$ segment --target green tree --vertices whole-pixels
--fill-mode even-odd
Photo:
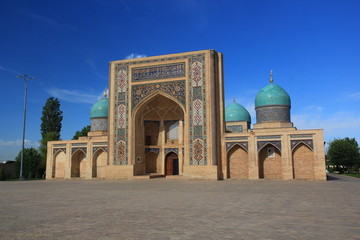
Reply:
[[[42,176],[46,169],[47,145],[47,141],[53,141],[60,140],[60,134],[62,125],[63,113],[60,109],[60,103],[57,98],[49,97],[43,107],[41,122],[42,120],[41,127],[41,133],[42,137],[39,149],[40,153],[41,159],[39,163],[39,169],[41,176]]]
[[[6,176],[4,167],[3,166],[0,170],[0,181],[5,181],[6,180]]]
[[[87,136],[88,132],[90,131],[91,127],[92,126],[88,125],[86,126],[80,131],[76,131],[75,135],[73,136],[72,140],[76,140],[80,137],[85,136]]]
[[[57,137],[56,141],[60,139],[60,135],[62,124],[61,124],[63,117],[62,113],[63,113],[60,109],[60,103],[58,99],[57,98],[49,97],[43,107],[41,122],[42,120],[41,127],[41,134],[43,139],[47,133],[53,132],[57,133]]]
[[[347,137],[343,139],[335,139],[329,143],[328,151],[327,153],[327,157],[331,164],[334,165],[339,171],[342,167],[346,167],[348,171],[355,169],[355,172],[358,172],[360,161],[360,156],[359,147],[357,141],[353,138],[349,138]]]
[[[34,148],[26,148],[24,149],[23,170],[23,174],[24,178],[29,179],[35,178],[39,178],[43,175],[42,174],[39,167],[40,163],[40,159],[41,157],[39,152]],[[15,159],[16,160],[17,174],[19,174],[20,165],[21,157],[21,150],[18,155]]]

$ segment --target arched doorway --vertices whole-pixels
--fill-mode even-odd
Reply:
[[[314,154],[312,150],[309,147],[302,143],[300,143],[293,151],[292,157],[293,163],[293,172],[294,176],[292,176],[296,179],[314,179],[314,164],[313,166],[314,160]]]
[[[52,178],[64,178],[65,176],[65,163],[66,155],[62,150],[58,150],[54,157],[54,159],[52,173]]]
[[[236,144],[236,145],[231,148],[228,152],[227,156],[227,178],[236,179],[247,179],[249,175],[248,158],[248,154],[243,148]]]
[[[71,166],[71,177],[74,178],[79,177],[84,178],[86,175],[86,156],[84,152],[80,150],[78,150],[72,155]]]
[[[105,176],[105,172],[104,168],[106,167],[107,163],[107,152],[100,148],[95,153],[93,157],[92,172],[92,177],[95,178],[104,178]]]
[[[276,147],[271,144],[267,144],[260,150],[259,155],[259,178],[272,179],[281,179],[282,177],[282,165],[281,152]]]
[[[156,173],[160,174],[166,172],[166,161],[160,160],[159,162],[159,156],[163,157],[164,156],[162,151],[167,148],[176,149],[183,149],[184,147],[183,141],[184,112],[183,105],[170,95],[159,91],[146,98],[134,109],[133,126],[133,131],[134,136],[131,143],[133,147],[135,155],[134,170],[134,175],[143,175],[151,173]],[[178,155],[176,158],[177,164],[177,170],[176,174],[179,174],[179,165],[182,166],[182,154],[179,159]]]
[[[171,152],[167,154],[165,158],[165,175],[179,175],[179,159],[177,154],[173,152]]]

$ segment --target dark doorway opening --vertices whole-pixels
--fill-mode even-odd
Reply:
[[[179,161],[178,156],[176,153],[170,152],[172,153],[168,153],[165,158],[165,175],[179,175]]]

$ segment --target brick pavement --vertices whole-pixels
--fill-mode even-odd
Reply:
[[[162,179],[144,180],[120,180],[116,181],[90,180],[86,181],[71,180],[9,182],[0,182],[0,239],[172,239],[360,239],[360,179],[343,176],[326,182],[316,181],[238,180],[216,181],[189,181]]]

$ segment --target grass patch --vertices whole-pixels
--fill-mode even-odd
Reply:
[[[354,174],[344,174],[344,175],[353,177],[360,178],[360,174],[352,173]]]

